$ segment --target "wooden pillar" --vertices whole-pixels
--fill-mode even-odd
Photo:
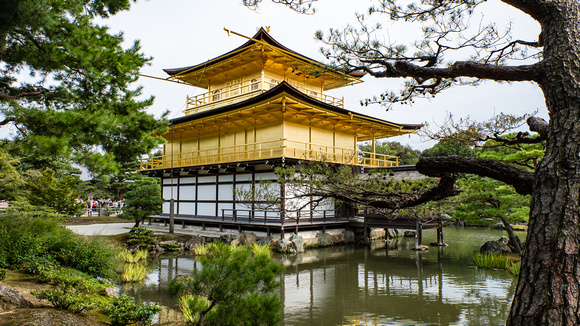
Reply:
[[[415,238],[416,242],[415,247],[416,248],[418,249],[422,244],[422,230],[421,226],[420,221],[419,219],[416,219],[416,234]]]
[[[174,233],[174,200],[172,197],[170,200],[170,218],[169,229],[169,233],[172,234]],[[173,183],[172,186],[173,188]]]
[[[363,221],[363,225],[364,231],[363,236],[365,240],[365,241],[369,241],[369,234],[367,228],[367,216],[368,208],[365,207]]]
[[[437,236],[437,243],[439,246],[443,246],[444,244],[443,234],[442,225],[442,219],[440,215],[438,219]]]

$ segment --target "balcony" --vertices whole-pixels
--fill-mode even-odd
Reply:
[[[151,157],[141,159],[140,166],[141,171],[217,164],[221,164],[278,158],[282,157],[313,161],[324,161],[332,163],[347,164],[368,167],[390,167],[399,166],[398,157],[354,150],[309,143],[298,142],[284,139],[274,141],[240,145],[215,149],[176,154]]]
[[[190,114],[208,110],[239,102],[254,97],[263,93],[273,88],[281,82],[276,80],[256,79],[243,82],[192,97],[188,96],[187,99],[185,114]],[[335,106],[344,108],[344,100],[303,88],[295,83],[290,82],[293,87],[306,94],[322,102]]]

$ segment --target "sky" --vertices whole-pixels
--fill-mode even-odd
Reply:
[[[324,45],[313,37],[317,30],[327,31],[331,28],[342,28],[355,22],[355,12],[366,12],[374,0],[320,0],[314,4],[317,10],[314,15],[301,15],[281,5],[264,0],[258,11],[253,11],[243,6],[241,0],[138,0],[130,9],[100,23],[110,27],[112,32],[123,32],[128,46],[135,40],[140,40],[143,52],[152,58],[150,64],[142,69],[141,74],[167,78],[162,69],[195,65],[216,57],[237,47],[248,40],[234,35],[228,36],[224,27],[250,37],[254,35],[260,26],[270,26],[270,35],[284,46],[311,58],[326,62],[319,49]],[[470,117],[477,120],[485,120],[500,112],[516,114],[530,113],[538,109],[538,115],[547,120],[547,113],[542,93],[538,86],[532,82],[504,83],[486,82],[478,87],[464,86],[445,91],[432,99],[418,100],[412,105],[395,105],[388,112],[382,105],[361,106],[359,100],[377,95],[387,90],[399,90],[403,79],[380,79],[364,76],[364,83],[333,90],[327,94],[337,97],[344,97],[346,109],[393,122],[416,124],[427,122],[431,125],[437,125],[450,113],[457,117]],[[155,95],[155,101],[149,112],[157,116],[166,110],[170,111],[169,118],[175,118],[184,115],[186,96],[206,93],[203,89],[142,77],[136,84],[143,86],[143,96]],[[540,26],[530,18],[498,0],[489,0],[480,6],[484,15],[477,13],[475,21],[493,19],[501,27],[511,21],[515,24],[514,38],[536,41]],[[382,16],[382,35],[385,40],[409,44],[420,37],[420,26],[391,24]],[[417,149],[424,149],[432,146],[433,142],[422,142],[417,135],[389,138]]]

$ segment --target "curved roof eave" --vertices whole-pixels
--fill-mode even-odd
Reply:
[[[229,58],[233,56],[243,49],[257,42],[254,40],[260,40],[285,51],[299,59],[316,63],[327,67],[326,65],[308,57],[298,53],[282,45],[266,32],[262,26],[257,33],[249,40],[240,46],[233,50],[215,58],[209,60],[203,63],[192,66],[173,68],[162,69],[171,76],[179,75],[191,72],[206,66]],[[344,73],[330,67],[328,69],[337,73],[351,76],[358,79],[367,74],[359,72],[361,71]]]
[[[404,124],[396,123],[376,118],[358,113],[353,113],[345,109],[331,105],[313,98],[299,91],[286,82],[284,81],[275,87],[259,95],[249,99],[236,103],[222,107],[193,114],[188,115],[170,120],[171,125],[175,125],[219,114],[237,110],[245,107],[254,105],[267,99],[280,94],[285,93],[311,105],[341,114],[355,116],[360,119],[375,123],[387,124],[391,126],[397,126],[406,131],[411,132],[416,130],[422,127],[422,124]]]

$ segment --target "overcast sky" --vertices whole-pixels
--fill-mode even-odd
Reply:
[[[281,5],[277,5],[265,0],[258,11],[252,11],[241,5],[241,0],[141,0],[133,4],[130,11],[121,13],[103,22],[116,32],[123,30],[127,43],[140,39],[143,52],[153,58],[150,65],[143,68],[142,73],[164,78],[168,76],[161,69],[196,65],[236,48],[247,39],[225,33],[224,27],[251,37],[260,26],[270,26],[270,34],[280,43],[293,50],[311,58],[325,62],[318,48],[324,45],[314,39],[315,31],[342,27],[355,22],[354,12],[365,12],[373,2],[368,0],[319,0],[315,5],[318,11],[313,15],[300,15]],[[375,79],[366,75],[364,83],[331,91],[329,95],[345,98],[347,109],[394,122],[404,123],[441,122],[449,111],[458,117],[470,116],[480,120],[488,119],[496,112],[514,113],[521,114],[539,109],[539,115],[547,119],[547,114],[542,93],[537,85],[529,82],[511,84],[490,82],[476,88],[465,86],[449,90],[430,100],[418,100],[411,106],[395,106],[387,112],[380,104],[361,108],[359,101],[387,90],[398,90],[403,80]],[[138,83],[144,87],[144,95],[155,95],[155,102],[149,111],[157,116],[166,110],[171,111],[170,118],[182,116],[187,95],[198,95],[204,93],[203,89],[140,77]],[[481,6],[486,15],[482,19],[493,19],[501,28],[511,20],[515,23],[515,39],[536,40],[540,27],[528,17],[497,0],[490,0]],[[401,43],[410,43],[419,37],[419,28],[411,26],[390,25],[386,20],[382,22],[384,39]],[[431,147],[433,143],[422,143],[417,136],[390,138],[419,149]],[[482,17],[478,13],[477,22]]]

